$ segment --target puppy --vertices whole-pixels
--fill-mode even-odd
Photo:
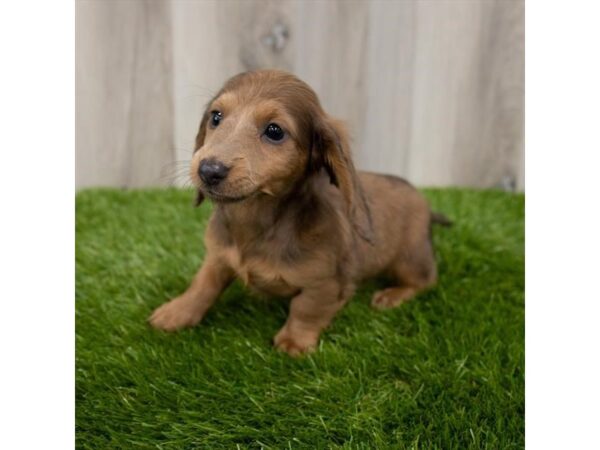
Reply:
[[[169,331],[197,325],[223,290],[237,277],[250,286],[269,295],[291,297],[288,320],[274,338],[275,347],[294,356],[314,350],[322,332],[351,297],[359,281],[378,275],[388,275],[396,284],[373,295],[372,305],[379,309],[397,307],[436,282],[436,267],[430,234],[431,222],[449,223],[444,216],[431,213],[426,201],[409,183],[395,176],[356,172],[352,161],[347,133],[343,125],[325,113],[312,89],[293,75],[281,71],[265,70],[240,74],[230,79],[210,102],[201,120],[191,164],[191,177],[198,190],[198,204],[206,197],[215,203],[205,236],[206,256],[203,264],[187,290],[180,296],[156,309],[149,320],[154,327]]]

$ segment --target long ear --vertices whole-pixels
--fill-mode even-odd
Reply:
[[[338,187],[342,195],[344,201],[346,212],[359,236],[368,242],[374,245],[374,236],[369,206],[354,166],[352,160],[347,132],[342,122],[331,118],[323,118],[316,124],[314,144],[316,153],[316,161],[312,162],[323,166],[326,170],[330,177],[331,183]]]
[[[200,148],[204,145],[206,135],[206,131],[208,120],[210,114],[208,106],[203,115],[200,125],[199,130],[196,136],[194,151],[194,153]],[[194,204],[195,207],[197,207],[203,202],[204,198],[204,194],[198,189]]]

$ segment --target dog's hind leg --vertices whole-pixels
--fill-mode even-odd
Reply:
[[[374,308],[381,309],[386,309],[398,306],[406,302],[422,291],[433,285],[436,281],[437,277],[436,265],[433,250],[430,240],[427,237],[420,245],[416,245],[409,249],[405,249],[394,261],[390,269],[393,278],[399,285],[378,291],[373,296],[371,304]]]

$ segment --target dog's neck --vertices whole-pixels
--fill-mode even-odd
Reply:
[[[323,179],[318,176],[312,176],[304,181],[288,193],[280,196],[273,196],[265,194],[259,194],[245,200],[233,203],[217,203],[215,211],[219,225],[224,227],[228,235],[235,244],[241,247],[254,246],[261,242],[272,239],[283,233],[287,239],[293,239],[297,229],[295,221],[306,218],[306,210],[319,207],[320,199],[319,191],[323,189]]]
[[[277,216],[276,211],[279,211],[283,202],[278,198],[263,194],[260,194],[239,202],[231,203],[218,203],[216,206],[216,212],[224,222],[228,230],[234,238],[240,238],[247,237],[251,239],[264,233],[277,225]]]

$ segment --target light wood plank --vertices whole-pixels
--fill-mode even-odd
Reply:
[[[76,7],[76,183],[78,187],[105,185],[130,187],[162,184],[161,171],[165,164],[173,159],[172,50],[169,3],[164,1],[134,2],[77,1]]]

